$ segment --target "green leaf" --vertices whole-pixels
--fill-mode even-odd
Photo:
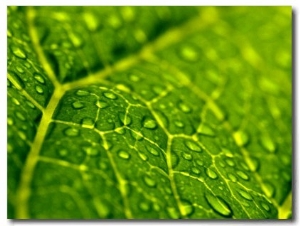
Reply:
[[[7,147],[8,169],[8,218],[21,219],[95,219],[99,218],[172,219],[215,219],[222,218],[245,219],[291,219],[292,152],[291,69],[291,7],[8,7],[7,49],[8,141]]]

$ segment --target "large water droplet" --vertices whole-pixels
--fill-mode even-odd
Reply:
[[[147,146],[146,148],[151,154],[155,156],[159,156],[159,151],[154,148],[150,146]]]
[[[12,100],[15,105],[20,105],[20,103],[17,99],[13,98]]]
[[[83,41],[79,36],[74,34],[74,33],[69,32],[69,36],[75,48],[78,48],[82,46],[83,42]]]
[[[35,73],[34,77],[36,81],[40,82],[38,83],[44,84],[45,82],[45,80],[43,76],[37,73]]]
[[[179,219],[180,216],[178,210],[176,208],[172,207],[168,207],[167,210],[168,214],[171,219]]]
[[[242,171],[238,171],[236,172],[239,177],[244,180],[249,180],[249,176],[245,173]]]
[[[155,120],[148,118],[146,118],[143,122],[143,126],[148,129],[155,129],[157,126],[157,124]]]
[[[89,13],[84,13],[83,16],[84,19],[87,27],[89,30],[93,32],[96,31],[99,25],[99,23],[96,16],[93,15],[95,14]]]
[[[181,47],[180,51],[180,55],[182,58],[183,59],[190,62],[194,62],[198,60],[199,55],[198,52],[193,46],[189,45],[184,45],[186,46]]]
[[[88,91],[84,90],[77,90],[76,93],[77,96],[86,96],[90,94]]]
[[[232,158],[233,157],[233,153],[228,149],[226,148],[222,148],[222,152],[226,155],[225,156]]]
[[[174,122],[177,127],[182,128],[184,127],[184,123],[181,121],[176,120],[175,122]]]
[[[131,134],[134,139],[138,141],[144,140],[142,139],[144,138],[142,134],[138,132],[135,132],[131,130]]]
[[[130,80],[134,82],[138,82],[140,79],[137,75],[133,74],[132,73],[129,77]]]
[[[209,194],[206,194],[205,197],[208,203],[213,209],[215,211],[223,216],[227,217],[232,215],[232,212],[230,207],[228,203],[220,197]]]
[[[247,161],[247,162],[249,166],[251,171],[254,172],[258,170],[260,164],[258,159],[256,157],[252,157],[248,160]]]
[[[141,202],[139,205],[139,207],[141,210],[146,212],[150,210],[150,206],[149,203],[145,202]]]
[[[27,120],[26,119],[22,113],[20,112],[16,112],[16,117],[23,121]]]
[[[118,98],[117,97],[114,93],[108,92],[104,92],[103,94],[106,98],[114,100]]]
[[[106,102],[102,101],[97,101],[96,104],[96,106],[100,108],[101,109],[103,109],[109,106],[110,105]]]
[[[179,160],[180,160],[178,156],[178,155],[173,152],[171,152],[171,158],[172,168],[174,168],[179,164]]]
[[[94,124],[94,120],[91,118],[86,117],[88,118],[83,118],[81,121],[81,123],[82,127],[87,128],[93,128]]]
[[[25,59],[27,57],[25,52],[20,48],[15,46],[13,46],[12,49],[13,54],[18,57],[22,59]]]
[[[25,101],[25,102],[30,108],[34,109],[36,107],[29,101]]]
[[[202,151],[198,144],[194,143],[196,142],[190,141],[186,141],[185,143],[188,148],[193,151],[197,152],[201,152]]]
[[[126,151],[125,150],[121,150],[118,152],[118,156],[123,159],[128,160],[130,158],[130,154]]]
[[[270,153],[274,153],[276,150],[276,146],[274,142],[273,141],[270,136],[266,135],[263,135],[260,140],[262,145],[263,146],[265,150],[269,151]]]
[[[144,181],[147,186],[151,187],[155,187],[156,185],[156,181],[149,176],[147,174],[144,178]]]
[[[217,174],[213,169],[207,168],[206,171],[207,176],[212,179],[215,179],[219,176]]]
[[[249,141],[249,135],[244,131],[236,131],[233,135],[235,141],[237,145],[241,147],[246,145]]]
[[[264,202],[261,202],[261,204],[262,208],[266,210],[266,211],[270,211],[270,209],[269,205]]]
[[[202,124],[197,131],[198,133],[208,136],[215,136],[215,133],[213,129],[209,126],[205,124]]]
[[[198,159],[198,160],[195,161],[197,165],[202,166],[204,165],[204,162],[203,161]]]
[[[18,66],[16,66],[16,70],[20,73],[22,74],[26,71],[22,68],[24,67]]]
[[[74,137],[79,135],[79,130],[75,128],[71,128],[73,127],[65,129],[65,131],[64,131],[67,136]]]
[[[200,170],[198,168],[194,167],[193,166],[191,170],[192,172],[193,173],[199,175],[200,174]]]
[[[37,92],[37,93],[42,94],[44,93],[44,91],[42,87],[38,85],[35,87],[35,88]]]
[[[77,109],[81,109],[85,107],[85,106],[82,102],[78,101],[76,101],[72,103],[73,108]]]
[[[188,201],[181,201],[181,206],[180,208],[183,216],[190,216],[194,211],[194,206]]]
[[[132,121],[130,116],[127,114],[125,115],[124,113],[120,113],[119,116],[120,121],[121,119],[122,124],[126,126],[130,125]]]
[[[12,126],[14,122],[12,118],[8,117],[7,120],[7,124],[11,126],[11,124]]]
[[[267,197],[270,198],[274,196],[275,192],[275,188],[272,184],[268,182],[264,182],[262,185],[262,188]]]
[[[186,104],[184,102],[180,102],[178,105],[179,108],[182,112],[187,113],[191,112],[191,108]]]
[[[186,160],[190,160],[188,161],[192,160],[193,157],[192,156],[190,153],[182,152],[182,157]]]
[[[229,173],[228,176],[228,177],[232,182],[236,182],[237,180],[236,176],[232,175],[234,174]]]
[[[97,156],[99,154],[99,150],[97,148],[93,147],[88,147],[86,148],[85,149],[86,153],[91,156]]]
[[[148,158],[144,153],[140,152],[138,154],[140,158],[144,161],[147,161],[148,159]]]
[[[239,190],[238,192],[241,196],[242,197],[250,201],[253,199],[252,197],[247,191],[243,190]]]

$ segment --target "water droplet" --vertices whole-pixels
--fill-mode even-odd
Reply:
[[[258,159],[254,157],[250,157],[252,158],[248,161],[247,162],[249,166],[251,171],[254,172],[258,170],[260,164]]]
[[[270,198],[274,196],[275,192],[275,188],[272,184],[268,182],[264,182],[262,185],[263,192],[265,193],[268,198]]]
[[[17,99],[13,98],[12,100],[14,104],[19,105],[20,105],[20,103]]]
[[[88,91],[84,90],[77,90],[76,93],[77,96],[86,96],[90,94]]]
[[[21,48],[14,46],[13,45],[12,50],[13,54],[18,57],[22,59],[25,59],[27,57],[25,53]]]
[[[237,145],[241,147],[246,145],[249,141],[249,135],[244,131],[236,131],[233,135],[233,137]]]
[[[26,134],[21,131],[18,131],[18,134],[22,140],[26,140],[27,139]]]
[[[154,148],[150,146],[147,146],[146,148],[151,154],[155,156],[159,156],[159,151],[158,151]]]
[[[239,190],[238,192],[241,196],[242,197],[250,201],[253,199],[251,195],[246,191],[242,190]]]
[[[118,152],[118,156],[123,159],[128,160],[130,158],[130,154],[126,151],[125,150],[121,150]]]
[[[168,214],[171,219],[179,219],[180,216],[178,210],[176,208],[172,207],[168,207],[167,210]]]
[[[236,172],[239,177],[244,180],[249,180],[249,176],[242,171],[238,171]]]
[[[94,126],[94,120],[91,118],[86,117],[88,118],[83,118],[81,121],[81,123],[82,127],[87,128],[93,128]]]
[[[263,135],[260,140],[261,141],[261,145],[263,146],[265,150],[269,151],[270,153],[274,153],[276,150],[276,146],[274,142],[273,141],[270,136],[266,135]]]
[[[142,139],[144,138],[142,134],[138,132],[135,132],[131,130],[131,134],[134,139],[138,141],[144,140]]]
[[[16,66],[16,70],[20,73],[23,74],[25,72],[23,68],[24,67],[18,66]]]
[[[82,102],[78,101],[76,101],[72,103],[73,108],[77,109],[81,109],[85,107],[85,106]]]
[[[193,62],[197,61],[199,56],[198,51],[195,49],[196,48],[190,45],[186,45],[180,48],[180,56],[185,60],[190,61],[188,62]]]
[[[232,215],[232,212],[228,203],[220,197],[209,194],[206,194],[205,197],[208,203],[213,209],[215,211],[223,216],[228,217]]]
[[[115,29],[118,29],[122,24],[122,22],[118,16],[112,14],[109,18],[107,18],[108,23]]]
[[[160,211],[160,206],[156,203],[153,204],[153,209],[156,211]]]
[[[142,201],[139,205],[139,207],[141,210],[146,212],[150,210],[150,206],[149,203],[143,202]]]
[[[99,150],[94,147],[86,147],[88,148],[84,148],[84,149],[88,155],[93,156],[97,156],[99,154]]]
[[[43,76],[37,73],[36,72],[34,76],[35,80],[37,80],[39,83],[44,84],[45,82],[45,80]]]
[[[64,131],[67,136],[74,137],[79,135],[79,130],[75,128],[71,128],[73,127],[65,129],[65,131]]]
[[[31,64],[27,62],[24,62],[25,67],[29,69],[31,68]]]
[[[247,171],[251,171],[250,170],[246,163],[242,161],[243,162],[240,162],[241,167],[245,170]]]
[[[233,160],[228,158],[226,160],[225,158],[225,163],[226,161],[227,165],[232,167],[236,165],[235,164]]]
[[[193,173],[199,175],[200,174],[200,170],[198,168],[194,167],[193,166],[191,170],[192,172]]]
[[[182,128],[184,127],[184,123],[181,121],[176,120],[175,122],[174,122],[177,127]]]
[[[183,201],[182,199],[180,208],[183,216],[190,216],[194,211],[194,206],[188,201]]]
[[[130,125],[132,121],[130,116],[127,114],[125,115],[124,113],[120,113],[119,116],[120,121],[121,119],[122,124],[126,126]]]
[[[147,185],[150,187],[155,187],[156,185],[156,181],[151,178],[151,177],[147,175],[144,177],[144,181],[146,184]]]
[[[36,107],[29,101],[25,101],[28,106],[33,109]]]
[[[165,87],[156,85],[156,86],[153,87],[154,94],[155,93],[159,95],[165,90]]]
[[[184,152],[182,152],[182,156],[185,160],[189,160],[189,161],[193,159],[191,158],[193,158],[191,154]]]
[[[93,15],[95,14],[89,13],[84,13],[83,16],[84,19],[87,27],[89,30],[93,32],[96,31],[99,25],[99,23],[97,19],[98,18]]]
[[[212,179],[215,179],[219,176],[217,174],[213,169],[207,168],[206,171],[207,176]]]
[[[16,112],[16,117],[23,121],[27,120],[26,119],[22,113],[20,112]]]
[[[191,108],[189,106],[182,102],[180,102],[178,106],[181,111],[185,113],[187,113],[191,112]]]
[[[12,36],[12,34],[10,30],[7,30],[7,37],[11,38]]]
[[[178,155],[173,152],[171,152],[171,158],[172,168],[175,168],[179,163],[179,159]]]
[[[104,92],[103,95],[107,98],[113,100],[117,99],[117,97],[114,93],[108,92]]]
[[[42,94],[44,93],[43,88],[41,86],[37,85],[35,88],[37,92],[37,93]]]
[[[197,161],[196,159],[196,164],[200,166],[203,166],[204,164],[204,162],[203,161],[198,159]]]
[[[261,202],[261,204],[262,208],[266,210],[266,211],[270,211],[270,209],[269,204],[268,206],[265,202]]]
[[[134,82],[137,82],[141,79],[136,75],[133,74],[129,76],[129,79]]]
[[[148,118],[146,118],[143,122],[143,126],[146,128],[151,129],[155,129],[157,126],[156,121],[152,119]]]
[[[68,155],[68,150],[64,149],[60,149],[58,152],[58,154],[62,157],[64,157]]]
[[[118,128],[117,129],[116,127],[115,132],[121,135],[125,134],[126,130],[124,128],[120,127]]]
[[[233,153],[229,150],[225,148],[222,148],[222,152],[226,155],[225,156],[232,158],[233,157]]]
[[[215,136],[215,133],[213,129],[209,126],[205,124],[201,124],[201,125],[197,131],[199,133],[203,135],[211,136]]]
[[[202,151],[200,147],[195,142],[191,141],[186,141],[185,144],[190,150],[197,152],[201,152]]]
[[[110,105],[106,102],[102,101],[97,101],[96,104],[96,106],[100,108],[101,109],[103,109],[109,106]]]
[[[232,175],[234,174],[229,173],[228,176],[228,177],[232,182],[236,182],[237,180],[236,176]]]
[[[148,158],[144,153],[140,152],[138,154],[140,158],[144,161],[147,161],[148,159]]]
[[[71,40],[71,41],[76,49],[77,48],[78,48],[82,46],[83,42],[83,41],[79,36],[74,34],[74,33],[69,32],[69,36]]]
[[[8,117],[7,120],[7,124],[11,126],[12,124],[13,126],[13,122],[14,123],[12,118]]]

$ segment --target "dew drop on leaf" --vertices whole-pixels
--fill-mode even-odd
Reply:
[[[129,79],[133,82],[138,82],[140,79],[137,75],[133,74],[129,76]]]
[[[96,104],[96,106],[100,108],[101,109],[103,109],[109,106],[110,105],[106,102],[102,101],[97,101]]]
[[[136,132],[135,132],[131,130],[131,134],[134,139],[139,141],[143,140],[143,137],[140,133]]]
[[[83,118],[81,121],[81,123],[82,127],[89,128],[93,128],[94,124],[94,120],[91,118],[86,117],[88,118]]]
[[[179,160],[180,160],[178,156],[178,155],[173,152],[171,152],[171,158],[172,168],[174,168],[179,164]]]
[[[213,209],[216,212],[222,215],[227,217],[232,215],[232,212],[230,207],[228,203],[220,197],[209,194],[206,194],[205,197],[208,203]]]
[[[20,112],[17,111],[16,113],[16,117],[21,120],[24,121],[25,121],[25,119],[24,115]]]
[[[168,207],[167,210],[167,212],[170,218],[173,219],[179,219],[180,216],[178,210],[174,207]]]
[[[270,184],[272,183],[267,182],[263,182],[262,187],[263,190],[267,197],[269,198],[273,197],[275,193],[275,189],[274,185]]]
[[[253,199],[251,195],[246,191],[241,189],[241,190],[238,191],[238,192],[241,196],[242,197],[247,200],[251,201]]]
[[[190,216],[194,211],[194,206],[188,201],[181,201],[181,210],[183,215],[186,216]]]
[[[42,94],[44,93],[44,91],[42,87],[38,85],[35,87],[35,91],[36,89],[37,93]]]
[[[191,170],[192,172],[193,173],[199,175],[200,174],[200,170],[198,168],[194,167],[193,166]]]
[[[24,67],[18,66],[16,66],[16,70],[20,73],[23,74],[25,72],[23,68]]]
[[[228,173],[228,177],[232,182],[236,182],[237,180],[236,176],[232,175],[234,174]]]
[[[20,103],[17,99],[13,98],[12,100],[15,105],[20,105]]]
[[[226,161],[227,165],[232,167],[236,165],[235,164],[233,160],[228,158],[226,160],[225,158],[225,163]]]
[[[191,62],[195,62],[198,58],[198,54],[197,50],[192,47],[193,46],[186,46],[188,45],[184,46],[180,49],[180,54],[181,58],[187,61]]]
[[[151,154],[155,156],[159,156],[159,152],[154,148],[150,147],[152,146],[147,146],[146,148]]]
[[[59,156],[64,157],[68,155],[68,150],[66,149],[60,149],[58,152]]]
[[[147,212],[150,210],[150,206],[149,203],[145,202],[141,202],[139,205],[139,207],[142,211]]]
[[[159,86],[157,85],[153,87],[153,89],[154,93],[158,94],[158,95],[162,93],[164,91],[164,87],[163,86]]]
[[[79,130],[75,128],[70,127],[70,128],[65,129],[65,132],[64,130],[65,135],[69,136],[70,137],[74,137],[79,135]]]
[[[270,209],[269,205],[264,202],[261,202],[261,205],[264,210],[269,211],[270,211]]]
[[[219,176],[217,174],[213,169],[207,168],[206,171],[207,176],[212,179],[215,179]]]
[[[196,159],[196,164],[200,166],[203,166],[204,164],[204,162],[203,161],[198,159],[197,161]]]
[[[241,147],[246,145],[249,141],[249,135],[244,131],[236,131],[233,135],[235,141],[237,145]]]
[[[182,102],[181,101],[178,105],[179,108],[182,112],[187,113],[191,112],[191,108],[189,106]]]
[[[99,150],[97,148],[93,147],[88,147],[86,148],[85,149],[86,153],[91,156],[97,156],[99,154]]]
[[[156,121],[152,119],[146,118],[143,122],[143,126],[148,129],[154,129],[158,126],[157,125]]]
[[[244,180],[249,180],[249,176],[245,173],[242,171],[238,171],[236,172],[239,177]]]
[[[197,152],[201,152],[202,151],[200,147],[195,142],[191,141],[186,141],[185,144],[187,147],[188,148],[193,151]]]
[[[28,106],[33,109],[36,107],[29,101],[25,101]]]
[[[276,146],[275,144],[270,137],[271,136],[263,135],[260,140],[261,141],[261,145],[262,145],[264,149],[271,153],[274,153],[276,150]]]
[[[177,127],[182,128],[184,127],[184,123],[181,121],[176,120],[175,122],[174,122]]]
[[[140,152],[138,154],[140,158],[144,161],[147,161],[148,159],[148,158],[144,153]]]
[[[126,116],[124,113],[120,113],[119,116],[119,118],[123,125],[127,126],[131,124],[132,121],[130,116],[127,114]]]
[[[108,92],[104,92],[103,95],[107,98],[113,100],[117,99],[117,97],[114,93]]]
[[[118,152],[118,156],[123,159],[128,160],[130,158],[130,154],[126,151],[125,150],[121,150]]]
[[[145,176],[144,177],[144,181],[147,186],[151,187],[155,187],[156,185],[156,181],[149,176],[147,175]]]
[[[12,118],[10,117],[8,117],[7,120],[7,124],[11,126],[11,124],[12,126],[14,122]]]
[[[209,126],[205,124],[202,124],[197,131],[198,133],[208,136],[215,136],[215,133],[213,129]]]
[[[90,94],[88,91],[84,90],[77,90],[76,93],[77,96],[86,96]]]
[[[226,155],[225,156],[232,158],[233,157],[233,153],[228,149],[226,148],[222,148],[222,152]]]
[[[42,84],[46,83],[45,82],[45,80],[42,75],[41,75],[37,73],[35,73],[34,77],[36,81],[37,81]]]
[[[182,152],[182,157],[186,160],[190,160],[188,161],[192,160],[192,155],[188,153],[184,152]]]
[[[72,103],[72,107],[75,109],[81,109],[85,107],[83,103],[79,101],[76,101]]]
[[[21,48],[14,46],[13,45],[12,50],[13,54],[19,58],[23,59],[27,59],[25,58],[27,57],[25,52]]]

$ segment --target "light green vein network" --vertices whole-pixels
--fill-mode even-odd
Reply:
[[[103,218],[126,219],[215,219],[222,218],[245,219],[287,219],[292,217],[291,160],[292,151],[291,130],[291,7],[8,7],[8,216],[15,219],[94,219]]]

